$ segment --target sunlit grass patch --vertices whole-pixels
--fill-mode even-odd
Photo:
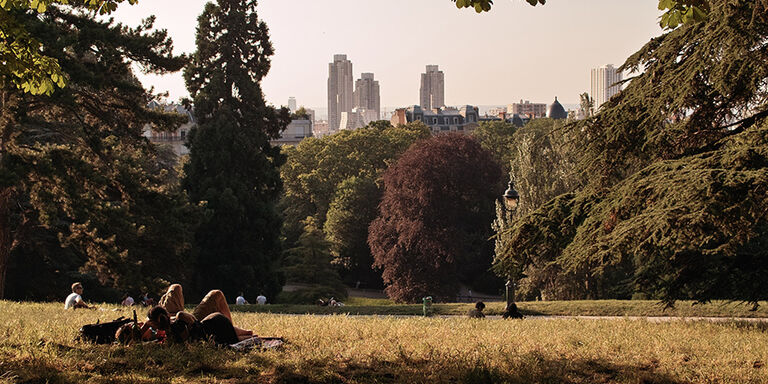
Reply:
[[[281,350],[241,353],[204,344],[178,345],[95,346],[74,340],[80,325],[100,319],[106,321],[131,312],[124,309],[100,311],[64,311],[59,304],[23,304],[0,301],[0,382],[57,383],[95,382],[140,383],[247,383],[251,382],[298,383],[392,383],[396,382],[419,383],[450,382],[483,383],[497,382],[640,383],[768,383],[768,333],[765,325],[741,322],[716,323],[702,322],[679,322],[653,323],[642,320],[586,320],[572,319],[507,321],[487,319],[333,315],[323,316],[234,312],[234,322],[264,336],[283,336],[288,342]]]

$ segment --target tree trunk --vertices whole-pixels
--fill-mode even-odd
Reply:
[[[6,277],[6,273],[10,259],[10,255],[13,245],[10,217],[11,210],[10,208],[12,192],[12,188],[4,188],[0,190],[0,299],[4,298],[4,292]]]

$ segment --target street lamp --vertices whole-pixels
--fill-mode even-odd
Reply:
[[[503,197],[505,205],[509,210],[514,210],[517,208],[520,198],[518,192],[514,188],[514,183],[511,179],[508,184],[508,189],[504,192]]]
[[[508,210],[513,211],[517,209],[519,203],[520,197],[518,192],[514,188],[514,182],[510,179],[507,189],[502,196],[506,207]],[[505,294],[507,309],[514,300],[514,283],[510,275],[508,275],[508,279],[505,285]]]

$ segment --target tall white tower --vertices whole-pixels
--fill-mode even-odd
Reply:
[[[603,67],[595,68],[591,70],[591,95],[594,100],[594,106],[596,110],[621,90],[621,85],[617,84],[622,80],[622,73],[619,71],[613,65],[609,64]]]
[[[330,132],[335,132],[339,130],[340,119],[343,112],[351,112],[353,108],[354,97],[353,82],[353,67],[351,61],[347,60],[347,56],[343,54],[338,54],[334,56],[334,61],[329,64],[328,93],[328,119]]]

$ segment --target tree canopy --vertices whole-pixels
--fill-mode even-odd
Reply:
[[[285,160],[279,149],[270,144],[270,139],[276,139],[290,121],[288,109],[277,110],[265,103],[259,82],[270,70],[270,57],[273,53],[266,24],[258,18],[255,0],[219,0],[215,3],[208,3],[200,17],[196,37],[197,49],[184,73],[187,88],[194,99],[194,111],[197,124],[189,134],[189,161],[185,166],[184,186],[193,202],[206,206],[206,217],[195,237],[196,289],[201,294],[215,287],[229,293],[256,290],[274,297],[280,289],[279,264],[282,252],[279,236],[281,219],[276,207],[282,187],[278,168]]]
[[[183,117],[146,108],[152,98],[134,77],[131,66],[135,62],[159,73],[180,69],[186,60],[169,54],[172,44],[165,31],[152,31],[152,18],[136,29],[99,21],[78,12],[50,6],[44,14],[16,13],[14,18],[25,30],[34,31],[34,38],[42,43],[40,54],[54,59],[69,77],[71,86],[51,96],[34,95],[17,87],[5,76],[3,82],[0,127],[0,297],[7,266],[11,257],[51,257],[41,263],[40,277],[72,272],[90,271],[105,285],[123,289],[151,289],[183,276],[191,229],[196,221],[195,214],[176,185],[172,162],[141,135],[145,126],[152,125],[159,130],[173,129],[184,121]],[[72,256],[71,260],[61,260],[60,254]]]
[[[609,101],[594,117],[570,126],[576,132],[582,132],[589,139],[579,144],[579,163],[586,176],[585,185],[555,198],[514,224],[504,255],[497,260],[496,268],[501,274],[521,263],[546,265],[559,271],[558,276],[572,276],[568,297],[604,297],[621,288],[627,296],[636,291],[672,304],[677,299],[708,300],[718,298],[755,302],[766,299],[765,280],[757,276],[768,271],[765,243],[768,229],[768,194],[764,193],[768,165],[766,145],[768,58],[768,15],[759,1],[718,2],[712,2],[710,16],[704,23],[687,24],[652,40],[627,60],[622,69],[641,71],[620,94]]]
[[[4,63],[0,70],[0,77],[4,77],[9,83],[29,93],[36,94],[51,94],[57,86],[61,88],[66,84],[68,77],[67,71],[63,71],[57,59],[50,55],[43,54],[41,50],[50,48],[43,45],[44,41],[34,34],[23,21],[24,16],[44,13],[53,5],[59,4],[82,8],[101,14],[107,14],[115,10],[118,4],[126,0],[1,0],[0,6],[0,61]],[[130,4],[135,4],[138,0],[127,0]]]
[[[427,127],[422,122],[393,128],[388,122],[375,122],[364,128],[352,131],[343,131],[326,137],[305,139],[298,146],[286,150],[288,160],[281,170],[281,176],[285,184],[285,194],[281,203],[285,217],[284,235],[289,246],[296,242],[304,227],[303,221],[308,217],[314,217],[318,226],[326,232],[335,265],[339,268],[342,276],[349,285],[359,281],[366,287],[376,287],[381,285],[380,273],[372,271],[373,260],[367,244],[367,229],[374,216],[381,194],[378,181],[383,171],[416,141],[430,135]]]
[[[665,11],[660,20],[660,27],[673,29],[682,24],[699,22],[705,20],[709,13],[711,8],[710,0],[659,0],[658,5],[659,10]],[[493,0],[453,0],[458,8],[472,8],[478,13],[490,11],[493,4]],[[533,6],[546,4],[546,0],[524,0],[529,4]]]
[[[501,175],[499,166],[477,141],[462,134],[443,134],[414,143],[383,175],[384,193],[379,209],[379,215],[369,227],[369,244],[377,266],[382,268],[387,296],[399,302],[418,302],[424,296],[430,295],[440,300],[454,299],[461,283],[471,284],[489,269],[492,258],[492,245],[489,240],[494,211],[494,201],[501,192],[499,182]]]

